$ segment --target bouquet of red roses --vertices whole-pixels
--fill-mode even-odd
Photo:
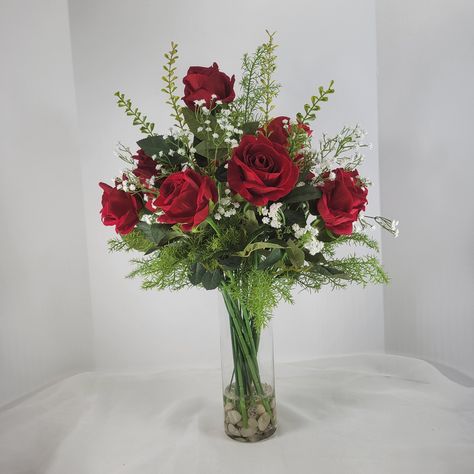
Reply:
[[[266,393],[259,374],[258,349],[261,330],[267,323],[276,304],[282,299],[290,301],[293,286],[316,290],[327,284],[341,288],[352,282],[362,284],[387,282],[387,277],[375,256],[346,255],[338,258],[336,248],[343,244],[363,245],[377,251],[377,243],[364,232],[377,224],[396,235],[396,222],[383,217],[365,215],[369,181],[358,173],[357,168],[363,160],[364,132],[359,126],[345,127],[334,138],[318,133],[310,125],[323,104],[334,92],[333,82],[319,90],[295,117],[273,116],[274,102],[280,87],[273,78],[276,58],[273,34],[268,39],[252,55],[244,54],[239,95],[235,90],[235,77],[220,71],[216,63],[209,67],[192,66],[183,79],[184,91],[177,96],[176,71],[177,45],[172,43],[164,66],[163,89],[176,124],[167,134],[155,134],[155,126],[121,93],[117,91],[118,105],[123,108],[144,135],[133,151],[120,144],[117,155],[129,166],[110,185],[102,183],[102,223],[114,227],[120,237],[109,242],[111,250],[137,250],[145,256],[133,260],[135,267],[131,275],[143,277],[143,288],[176,289],[197,285],[209,290],[218,288],[223,295],[229,315],[233,355],[232,378],[228,388],[235,394],[225,400],[232,404],[234,424],[226,416],[226,431],[235,437],[247,439],[268,433],[267,427],[276,426],[270,395]],[[249,410],[255,395],[269,420],[263,430],[253,429]]]

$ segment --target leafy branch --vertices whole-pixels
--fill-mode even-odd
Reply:
[[[273,41],[274,33],[271,34],[267,31],[269,38],[267,42],[259,46],[253,54],[244,54],[242,64],[242,68],[243,74],[241,82],[241,95],[234,103],[237,112],[240,116],[238,122],[245,123],[260,118],[254,114],[257,110],[261,113],[267,122],[270,113],[274,107],[272,103],[278,93],[281,86],[272,79],[272,75],[276,68],[276,56],[274,52],[277,46]]]
[[[280,86],[272,77],[272,76],[276,69],[276,60],[277,58],[274,52],[277,46],[273,41],[275,33],[266,32],[268,36],[268,41],[262,45],[263,52],[262,59],[262,76],[261,80],[263,92],[263,103],[260,108],[266,123],[269,120],[271,111],[275,108],[273,101],[277,96],[280,88]]]
[[[147,121],[147,116],[140,113],[137,107],[133,108],[131,100],[126,98],[124,94],[118,91],[113,95],[117,97],[117,105],[121,108],[125,108],[126,115],[133,117],[133,125],[140,126],[140,131],[145,134],[154,135],[153,131],[155,126],[155,124]]]
[[[171,48],[169,52],[164,55],[167,62],[163,67],[163,68],[166,73],[162,78],[166,86],[160,90],[168,95],[168,100],[165,102],[172,107],[173,111],[170,116],[178,122],[180,128],[184,130],[184,118],[182,113],[182,109],[178,102],[180,98],[174,94],[177,88],[176,83],[177,77],[175,73],[177,68],[174,65],[179,57],[177,53],[178,51],[178,45],[171,41]]]
[[[320,102],[328,102],[328,95],[333,94],[335,91],[333,87],[335,82],[332,79],[327,89],[320,85],[318,92],[320,93],[311,97],[311,103],[304,104],[305,116],[301,113],[297,113],[297,120],[301,123],[306,123],[315,119],[316,117],[316,112],[320,110]]]

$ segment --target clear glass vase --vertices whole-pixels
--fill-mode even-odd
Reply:
[[[270,322],[262,331],[256,331],[246,307],[231,296],[225,288],[220,288],[219,312],[221,339],[221,351],[222,381],[224,412],[224,423],[225,433],[233,439],[243,442],[255,442],[270,437],[276,430],[277,425],[275,396],[273,347],[273,336]]]

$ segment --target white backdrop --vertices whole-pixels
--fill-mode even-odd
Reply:
[[[67,3],[62,0],[47,0],[43,2],[19,2],[15,0],[2,1],[0,7],[0,43],[1,53],[0,95],[2,107],[0,114],[0,153],[1,159],[0,214],[1,220],[0,249],[0,405],[64,375],[88,369],[92,366],[92,332],[88,283],[83,204],[80,176],[77,128]]]
[[[324,107],[314,127],[316,137],[323,131],[335,132],[345,124],[360,121],[370,132],[370,140],[377,142],[374,5],[372,1],[310,1],[284,2],[244,0],[236,3],[218,1],[180,2],[87,0],[70,3],[73,54],[81,133],[81,163],[83,175],[97,366],[103,368],[144,368],[151,367],[219,364],[216,292],[192,291],[181,293],[145,293],[139,289],[139,282],[122,279],[129,269],[127,256],[107,254],[105,242],[114,231],[101,225],[98,216],[100,192],[97,181],[114,176],[121,165],[112,153],[118,139],[132,146],[139,136],[127,117],[114,104],[113,92],[118,89],[124,92],[164,130],[170,125],[169,112],[161,92],[162,57],[172,39],[180,44],[179,77],[183,77],[189,65],[208,65],[215,61],[229,74],[239,73],[242,53],[253,50],[265,37],[265,29],[277,30],[280,56],[278,78],[283,85],[276,113],[294,115],[318,86],[335,79],[336,93]],[[276,355],[278,360],[310,358],[320,354],[383,350],[383,320],[382,289],[373,287],[365,290],[353,288],[345,292],[297,295],[297,305],[280,307],[275,318]],[[377,152],[371,152],[364,172],[378,184]],[[379,209],[379,193],[376,185],[370,192],[370,212],[377,213]]]
[[[474,2],[468,0],[392,1],[377,2],[378,35],[380,136],[382,199],[384,213],[398,215],[401,222],[401,232],[399,240],[384,239],[384,259],[394,281],[385,289],[385,330],[387,351],[412,354],[456,368],[474,377],[474,220],[472,186],[474,163],[472,150],[474,93]]]
[[[238,74],[242,52],[252,51],[263,38],[265,28],[278,31],[280,66],[278,77],[283,85],[277,113],[294,114],[312,93],[315,86],[336,79],[336,93],[315,122],[316,136],[324,130],[333,132],[348,122],[360,121],[370,132],[369,139],[376,145],[363,171],[377,183],[370,193],[370,212],[379,210],[378,184],[382,185],[384,213],[401,219],[400,239],[384,238],[384,260],[393,280],[384,292],[380,287],[314,295],[298,294],[296,306],[281,305],[274,320],[277,360],[307,359],[322,354],[389,350],[426,358],[474,375],[473,278],[473,218],[470,185],[472,171],[471,147],[474,70],[473,3],[469,1],[377,2],[377,22],[374,1],[319,1],[271,2],[230,1],[180,2],[89,0],[69,2],[69,16],[67,0],[4,0],[0,1],[1,94],[3,111],[0,115],[2,173],[0,269],[0,405],[63,375],[95,366],[100,369],[143,370],[177,366],[216,366],[219,361],[216,293],[193,290],[180,293],[147,293],[139,290],[139,282],[122,278],[130,269],[126,255],[106,253],[106,241],[114,232],[99,222],[100,192],[96,182],[114,176],[120,165],[112,152],[118,139],[131,146],[138,136],[123,112],[114,105],[113,91],[121,88],[164,129],[171,123],[160,90],[162,55],[171,39],[180,43],[180,76],[189,65],[218,61],[224,71]],[[381,181],[378,176],[377,123],[381,129]],[[76,127],[76,103],[79,111],[80,135]],[[378,82],[376,67],[376,45],[378,49]]]

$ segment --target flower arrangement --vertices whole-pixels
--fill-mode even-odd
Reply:
[[[358,168],[364,158],[361,151],[370,146],[363,141],[365,133],[359,126],[345,127],[334,138],[315,131],[311,125],[322,106],[334,92],[333,81],[318,91],[294,118],[272,115],[280,85],[272,78],[276,67],[274,35],[268,33],[268,39],[252,54],[244,54],[239,95],[235,90],[235,77],[221,71],[216,63],[209,67],[190,66],[185,77],[183,96],[177,94],[176,62],[178,58],[177,45],[173,43],[165,58],[163,87],[175,126],[165,134],[155,134],[155,126],[120,91],[115,94],[119,103],[144,135],[137,143],[138,150],[119,145],[118,155],[128,166],[110,185],[102,183],[102,223],[115,227],[118,237],[108,242],[112,251],[140,251],[144,257],[133,259],[134,269],[130,275],[142,277],[144,289],[180,289],[192,286],[221,290],[229,315],[234,365],[229,389],[235,396],[225,398],[226,406],[233,405],[226,416],[226,430],[231,436],[247,440],[258,435],[265,437],[269,426],[276,426],[271,390],[268,394],[259,376],[258,349],[260,336],[279,300],[292,301],[292,289],[296,286],[317,291],[325,285],[340,289],[350,283],[386,283],[388,279],[376,256],[351,254],[338,257],[337,248],[351,243],[377,252],[377,242],[366,233],[376,224],[397,236],[396,222],[380,216],[365,216],[369,180],[359,175]],[[259,418],[252,418],[252,396],[257,399]]]

